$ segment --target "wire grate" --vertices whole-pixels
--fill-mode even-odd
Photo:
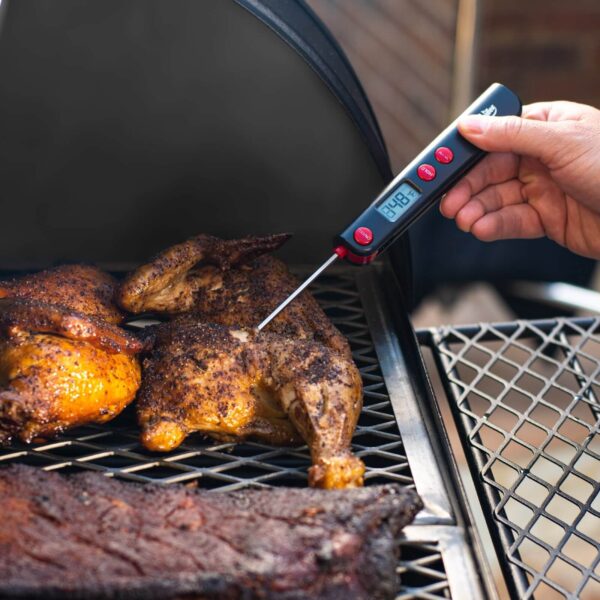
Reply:
[[[600,432],[598,396],[600,392],[600,320],[572,320],[542,321],[443,329],[432,330],[433,349],[447,378],[447,387],[470,460],[498,546],[506,561],[505,565],[520,598],[575,598],[590,599],[600,597]]]
[[[0,451],[0,462],[17,461],[66,472],[82,469],[96,470],[110,475],[139,482],[158,481],[169,483],[195,480],[202,488],[230,490],[250,485],[261,487],[272,485],[306,486],[310,456],[306,446],[295,448],[276,448],[264,444],[249,442],[243,444],[217,443],[199,435],[190,436],[179,448],[168,454],[151,453],[140,445],[133,407],[129,407],[116,419],[105,425],[91,425],[68,431],[47,443],[29,446],[17,442]],[[350,341],[355,361],[362,375],[364,388],[364,406],[353,441],[353,451],[363,459],[367,467],[366,484],[397,482],[414,488],[411,472],[368,328],[354,276],[341,274],[334,276],[323,276],[314,286],[312,291],[332,320]]]
[[[436,542],[429,542],[403,541],[400,545],[400,552],[401,556],[397,570],[401,581],[401,588],[396,600],[411,599],[416,599],[430,600],[444,598],[450,598],[450,591],[440,551]]]

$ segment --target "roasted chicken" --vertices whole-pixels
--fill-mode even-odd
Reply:
[[[0,443],[7,443],[13,436],[29,442],[37,438],[46,438],[68,428],[91,422],[105,422],[117,415],[132,401],[140,384],[141,370],[136,354],[142,349],[142,342],[115,325],[123,320],[123,314],[113,301],[117,280],[95,267],[82,265],[67,265],[0,283]]]
[[[138,416],[144,445],[151,450],[168,451],[178,446],[188,434],[198,431],[220,440],[242,440],[249,437],[278,445],[298,444],[302,439],[308,444],[313,464],[309,472],[310,486],[329,488],[355,487],[362,485],[364,464],[350,453],[350,443],[362,405],[361,377],[354,364],[344,356],[318,343],[306,340],[293,340],[280,335],[198,322],[194,316],[187,316],[156,326],[153,352],[144,362],[144,377],[138,400]]]
[[[254,329],[282,301],[297,288],[299,282],[291,275],[283,262],[266,254],[281,246],[290,236],[286,234],[261,237],[251,237],[227,241],[205,235],[200,235],[163,251],[147,264],[134,271],[122,282],[116,297],[121,307],[133,313],[152,312],[173,315],[194,311],[202,321]],[[269,324],[268,331],[290,338],[317,341],[350,358],[351,354],[347,341],[328,319],[311,294],[303,293]]]
[[[362,404],[361,381],[346,340],[329,321],[315,300],[307,292],[297,299],[271,323],[267,332],[256,334],[254,328],[299,284],[282,262],[268,255],[288,239],[288,234],[225,241],[203,234],[168,249],[127,277],[121,285],[116,297],[122,308],[134,313],[153,312],[173,316],[187,314],[157,328],[154,350],[144,366],[144,380],[139,398],[138,411],[143,443],[152,450],[168,451],[178,446],[190,432],[199,431],[220,439],[234,440],[252,437],[277,445],[296,444],[303,438],[309,446],[313,460],[308,483],[317,487],[338,488],[362,485],[364,464],[350,453],[350,442]]]
[[[123,314],[114,302],[113,297],[117,283],[115,278],[95,267],[84,265],[65,265],[21,277],[8,281],[0,281],[0,298],[27,298],[61,306],[86,314],[98,317],[110,323],[120,323],[123,319]]]
[[[101,423],[111,419],[133,400],[140,383],[141,375],[139,362],[134,355],[142,349],[142,342],[115,325],[71,309],[26,298],[0,298],[0,443],[6,443],[15,436],[28,443],[37,438],[46,438],[68,428],[91,422]]]

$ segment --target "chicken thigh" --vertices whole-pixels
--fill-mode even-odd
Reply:
[[[253,329],[298,286],[299,282],[292,276],[283,262],[267,254],[281,246],[290,236],[286,234],[261,237],[250,237],[234,240],[223,240],[205,235],[200,235],[167,249],[129,275],[120,285],[116,298],[122,308],[133,313],[151,312],[173,315],[194,311],[202,321]],[[351,354],[348,342],[329,320],[313,297],[305,291],[267,326],[267,330],[289,338],[318,341],[349,358]]]
[[[188,434],[198,431],[220,440],[242,440],[249,437],[278,445],[298,444],[302,439],[308,444],[313,462],[309,472],[309,484],[314,487],[333,488],[361,486],[365,465],[350,452],[350,443],[362,405],[362,387],[360,375],[352,361],[321,344],[305,340],[293,340],[276,334],[262,333],[214,324],[199,323],[192,315],[156,326],[154,348],[144,363],[144,378],[138,399],[138,418],[142,431],[142,443],[151,450],[168,451],[178,446]]]

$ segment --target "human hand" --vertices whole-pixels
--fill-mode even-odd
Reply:
[[[536,103],[523,107],[522,117],[491,117],[471,115],[460,120],[458,126],[462,135],[473,144],[491,153],[455,185],[441,201],[440,210],[444,216],[455,219],[459,228],[483,241],[513,238],[535,238],[545,236],[583,256],[600,259],[600,110],[581,104],[559,101]]]

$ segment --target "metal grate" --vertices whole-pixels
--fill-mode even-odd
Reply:
[[[447,389],[482,503],[509,582],[517,598],[573,598],[590,599],[600,597],[600,432],[598,397],[600,393],[600,321],[596,319],[561,320],[435,329],[429,332],[431,345],[441,370],[445,373]]]
[[[401,556],[397,570],[401,580],[401,588],[396,600],[405,599],[420,599],[429,600],[441,598],[450,598],[450,592],[441,553],[436,542],[403,541],[400,545],[400,552]]]
[[[201,488],[231,490],[250,485],[261,487],[272,485],[303,487],[307,486],[307,470],[311,463],[307,447],[279,448],[257,443],[216,443],[198,434],[191,436],[173,452],[160,454],[150,452],[138,443],[139,430],[135,422],[134,408],[130,407],[116,419],[105,425],[92,425],[65,432],[49,443],[33,446],[17,443],[0,451],[0,462],[15,461],[37,465],[48,470],[72,471],[79,469],[91,469],[118,477],[140,482],[157,481],[169,483],[195,480]],[[414,488],[412,477],[383,377],[381,373],[353,275],[321,277],[312,291],[334,323],[350,340],[354,359],[362,375],[364,387],[364,406],[353,440],[353,451],[365,462],[367,469],[365,478],[367,484],[396,482]]]

